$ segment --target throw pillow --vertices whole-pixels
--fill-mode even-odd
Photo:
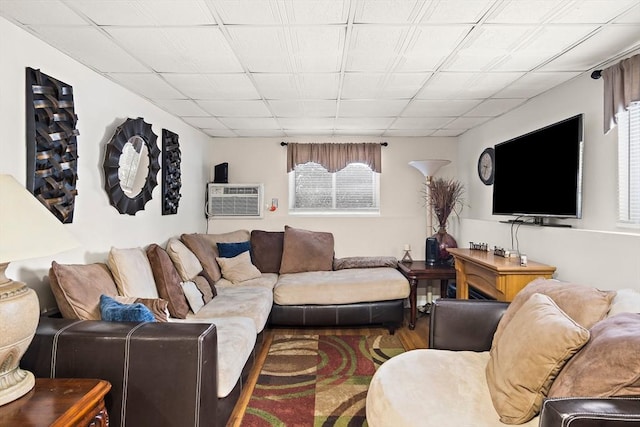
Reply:
[[[203,295],[193,281],[186,281],[181,283],[182,288],[186,297],[192,312],[195,314],[205,305]]]
[[[557,374],[568,359],[580,349],[589,339],[589,331],[579,325],[563,312],[550,297],[537,293],[532,295],[515,314],[504,330],[501,338],[490,352],[490,359],[486,368],[487,381],[492,400],[501,422],[508,424],[521,424],[533,418],[539,411],[543,400]]]
[[[197,285],[195,286],[199,289],[203,296],[204,303],[206,304],[212,300],[216,295],[217,297],[217,292],[215,286],[210,286],[208,281],[202,276],[195,276],[192,281]]]
[[[632,289],[623,289],[616,291],[616,294],[611,303],[609,313],[608,311],[608,316],[613,316],[620,313],[640,313],[640,290]]]
[[[591,339],[564,367],[554,382],[549,392],[549,397],[576,397],[580,396],[603,397],[640,395],[640,314],[634,313],[620,313],[597,323],[590,331]]]
[[[175,318],[185,318],[189,310],[189,306],[182,289],[180,285],[181,279],[171,259],[166,251],[156,244],[151,244],[147,249],[147,254],[152,270],[159,296],[168,302],[168,308],[171,315]]]
[[[247,242],[227,243],[221,242],[217,243],[218,253],[219,251],[219,257],[227,258],[231,258],[236,256],[245,251],[250,251],[251,245],[249,241],[245,241]]]
[[[108,296],[102,295],[100,298],[100,305],[102,320],[108,321],[131,322],[154,322],[155,320],[153,313],[141,303],[129,304],[123,304]]]
[[[285,226],[282,260],[279,272],[282,274],[313,271],[330,271],[333,269],[334,247],[334,239],[332,233],[303,230]]]
[[[124,304],[129,304],[140,303],[146,306],[152,313],[154,315],[155,321],[160,322],[169,322],[170,314],[168,308],[168,302],[163,299],[154,299],[142,298],[119,296],[112,297],[118,302]]]
[[[101,320],[100,307],[100,295],[116,296],[118,292],[115,282],[106,264],[102,263],[70,265],[59,264],[53,260],[49,273],[50,285],[58,306],[63,317],[68,319]]]
[[[284,232],[274,232],[258,230],[253,230],[250,237],[252,261],[255,266],[263,273],[279,273],[282,259],[284,236]]]
[[[195,233],[193,234],[182,234],[181,239],[186,246],[195,254],[207,275],[212,279],[214,283],[222,277],[221,273],[215,258],[218,256],[216,245],[212,246],[210,242],[203,237],[203,234]]]
[[[187,248],[183,242],[176,238],[170,238],[167,244],[166,250],[183,281],[189,280],[199,274],[202,270],[202,265],[194,253]]]
[[[535,293],[541,293],[547,295],[571,318],[584,328],[589,329],[596,323],[606,317],[612,300],[615,295],[615,291],[602,291],[592,287],[551,279],[538,278],[532,281],[517,294],[509,306],[499,323],[493,339],[493,347],[499,340],[503,330],[524,303]]]
[[[224,258],[218,257],[216,259],[220,266],[224,278],[235,284],[251,279],[261,277],[261,273],[251,262],[249,252],[244,252],[233,258]]]
[[[117,286],[120,295],[148,298],[159,298],[153,275],[152,269],[146,254],[142,248],[131,248],[125,249],[111,248],[108,258],[108,263]]]

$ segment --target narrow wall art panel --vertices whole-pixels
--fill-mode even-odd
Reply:
[[[179,145],[179,135],[163,128],[162,133],[162,151],[163,155],[162,160],[162,192],[163,196],[162,213],[164,215],[176,214],[181,196],[180,192],[181,186],[181,171],[180,167],[181,159],[181,153]]]
[[[74,111],[73,88],[69,85],[43,73],[38,70],[26,67],[26,107],[27,189],[63,223],[72,223],[75,203],[77,174],[77,137],[79,133],[76,127],[78,118]]]

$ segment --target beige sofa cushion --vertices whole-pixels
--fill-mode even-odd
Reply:
[[[535,293],[539,293],[547,295],[572,319],[584,328],[589,329],[596,323],[606,317],[612,300],[617,292],[613,291],[602,291],[592,287],[551,279],[538,278],[532,281],[515,296],[499,323],[493,341],[493,347],[499,339],[503,330],[524,303]]]
[[[142,248],[129,248],[121,249],[112,247],[109,253],[108,260],[108,264],[117,286],[120,295],[147,298],[159,298],[150,263],[145,252]]]
[[[318,304],[343,304],[401,299],[409,295],[410,289],[408,281],[398,270],[391,268],[365,268],[361,269],[348,269],[333,271],[315,271],[281,275],[274,289],[274,302],[281,305]]]
[[[100,303],[100,295],[106,295],[114,298],[118,293],[116,284],[106,264],[101,263],[69,265],[60,264],[53,261],[49,273],[50,285],[58,306],[64,318],[71,319],[94,320],[101,320]]]
[[[220,279],[222,276],[219,266],[215,258],[219,256],[217,243],[236,243],[249,241],[250,235],[249,231],[245,230],[238,230],[229,233],[211,234],[198,233],[188,234],[182,234],[181,239],[185,244],[196,256],[200,262],[207,276],[212,280],[212,284]]]
[[[278,280],[279,276],[278,274],[270,273],[263,273],[260,277],[253,279],[247,280],[239,284],[235,285],[230,281],[225,279],[224,277],[215,283],[215,288],[220,288],[232,286],[264,287],[273,290]]]
[[[595,397],[628,396],[640,395],[640,314],[634,313],[620,313],[597,323],[590,331],[591,339],[566,365],[559,374],[549,391],[549,397],[575,397],[588,396]]]
[[[549,296],[536,293],[531,296],[521,307],[506,326],[500,339],[490,352],[490,359],[486,367],[487,382],[494,406],[502,422],[508,424],[519,424],[529,421],[538,413],[551,385],[557,374],[571,356],[577,352],[589,339],[589,331],[579,325],[564,313]]]
[[[285,226],[282,257],[279,273],[282,274],[315,271],[329,271],[333,269],[334,247],[334,239],[332,233],[303,230]]]
[[[166,246],[166,250],[178,272],[183,282],[184,281],[191,280],[200,273],[203,269],[200,262],[193,252],[186,247],[183,242],[176,238],[170,238]]]
[[[489,359],[489,352],[430,350],[419,349],[411,351],[395,356],[383,364],[373,376],[367,394],[366,405],[367,422],[370,427],[387,427],[392,426],[415,427],[435,426],[440,427],[505,427],[493,406],[486,382],[485,367]],[[522,425],[529,427],[538,427],[538,417]]]
[[[235,284],[237,284],[249,280],[261,277],[261,272],[252,264],[249,251],[245,251],[234,257],[230,258],[225,258],[217,257],[216,260],[218,263],[223,277]]]

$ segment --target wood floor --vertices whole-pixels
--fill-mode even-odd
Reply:
[[[227,427],[238,427],[242,426],[242,419],[245,411],[258,378],[261,368],[266,358],[273,336],[275,332],[281,333],[302,335],[307,334],[330,335],[383,335],[389,333],[387,329],[380,327],[330,328],[305,328],[272,328],[265,330],[265,342],[248,378],[245,387],[227,424]],[[409,350],[428,347],[429,316],[419,313],[415,329],[411,331],[408,327],[409,312],[406,308],[404,325],[395,332],[404,346],[405,350]]]

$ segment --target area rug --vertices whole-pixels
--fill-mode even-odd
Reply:
[[[275,335],[242,422],[242,426],[260,427],[265,426],[366,426],[365,404],[368,386],[376,369],[390,358],[405,351],[398,337],[389,335],[371,336],[347,335],[336,336],[326,335]]]

